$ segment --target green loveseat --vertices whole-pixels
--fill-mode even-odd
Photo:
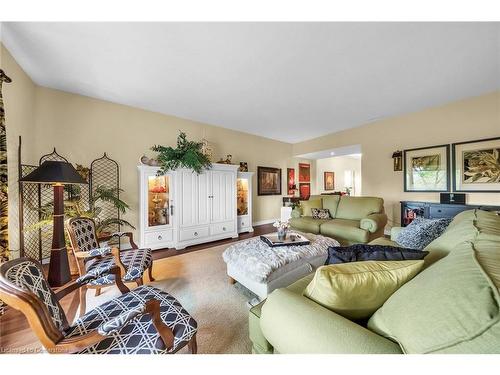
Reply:
[[[254,353],[439,353],[500,353],[500,217],[494,213],[478,210],[470,210],[458,214],[445,232],[425,248],[431,253],[425,258],[425,267],[419,274],[400,288],[372,316],[367,322],[360,323],[349,320],[323,307],[301,294],[312,278],[312,273],[286,288],[274,290],[263,303],[251,309],[249,316],[250,335]],[[380,238],[372,242],[378,244],[396,245],[390,239]],[[394,236],[399,229],[393,229]]]
[[[384,232],[384,228],[387,222],[387,216],[384,212],[384,202],[382,198],[374,197],[355,197],[335,195],[312,195],[308,201],[300,201],[300,206],[296,207],[292,212],[292,217],[290,220],[290,227],[299,231],[323,235],[334,238],[339,241],[342,245],[347,245],[357,243],[367,243],[376,238],[383,236]],[[328,209],[332,219],[313,219],[311,215],[311,208],[321,208]]]

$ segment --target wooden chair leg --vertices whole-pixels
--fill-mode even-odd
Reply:
[[[193,354],[197,354],[197,347],[196,334],[195,334],[188,343],[188,348],[192,355]]]
[[[144,285],[143,284],[143,282],[142,278],[139,278],[135,280],[137,285],[140,286]]]
[[[148,274],[150,282],[156,281],[155,280],[155,278],[154,280],[152,272],[153,266],[153,264],[151,264],[151,265],[148,269]]]
[[[86,310],[86,295],[87,289],[85,286],[81,286],[79,292],[80,296],[79,315],[80,317],[84,315]]]
[[[101,293],[101,289],[99,286],[97,289],[96,287],[95,296],[96,297],[98,297]]]

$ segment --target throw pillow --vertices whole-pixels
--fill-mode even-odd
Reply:
[[[406,227],[401,230],[396,239],[399,246],[416,249],[423,249],[444,232],[452,220],[453,219],[448,218],[434,219],[416,218]]]
[[[300,201],[300,206],[302,211],[302,215],[305,216],[312,216],[311,208],[322,208],[322,203],[321,199],[311,199],[309,200]]]
[[[423,260],[410,260],[406,261],[374,261],[358,262],[323,266],[318,268],[311,282],[304,291],[304,295],[319,304],[349,319],[356,320],[368,318],[400,287],[415,276],[423,266]]]
[[[332,264],[336,264],[361,261],[367,261],[371,260],[376,261],[390,261],[413,260],[419,260],[424,258],[430,252],[414,249],[410,249],[391,246],[379,245],[356,244],[351,246],[343,247],[328,247],[328,257],[324,265]]]
[[[312,218],[315,219],[331,219],[331,217],[329,209],[325,209],[311,208]]]
[[[479,354],[500,353],[500,307],[499,284],[495,284],[490,275],[494,269],[498,270],[499,236],[478,234],[477,240],[464,242],[454,247],[448,255],[423,271],[393,294],[389,299],[371,318],[368,323],[368,329],[398,342],[405,353],[415,354],[432,353]],[[497,250],[493,252],[495,245]]]

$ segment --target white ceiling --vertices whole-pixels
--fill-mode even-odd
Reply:
[[[328,149],[310,153],[298,155],[296,157],[308,159],[315,160],[334,157],[345,156],[349,156],[353,158],[361,158],[361,154],[362,150],[361,145],[352,145],[348,146],[341,147]]]
[[[203,122],[293,143],[364,124],[372,120],[412,112],[500,89],[500,23],[4,23],[1,35],[6,46],[19,63],[37,84],[44,86]]]

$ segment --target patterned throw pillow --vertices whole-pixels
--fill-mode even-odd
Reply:
[[[423,249],[435,239],[439,237],[446,229],[452,220],[453,219],[448,218],[434,219],[416,218],[398,234],[396,241],[399,246],[416,249]]]
[[[329,209],[325,209],[311,208],[312,218],[315,219],[329,219],[331,218]]]

